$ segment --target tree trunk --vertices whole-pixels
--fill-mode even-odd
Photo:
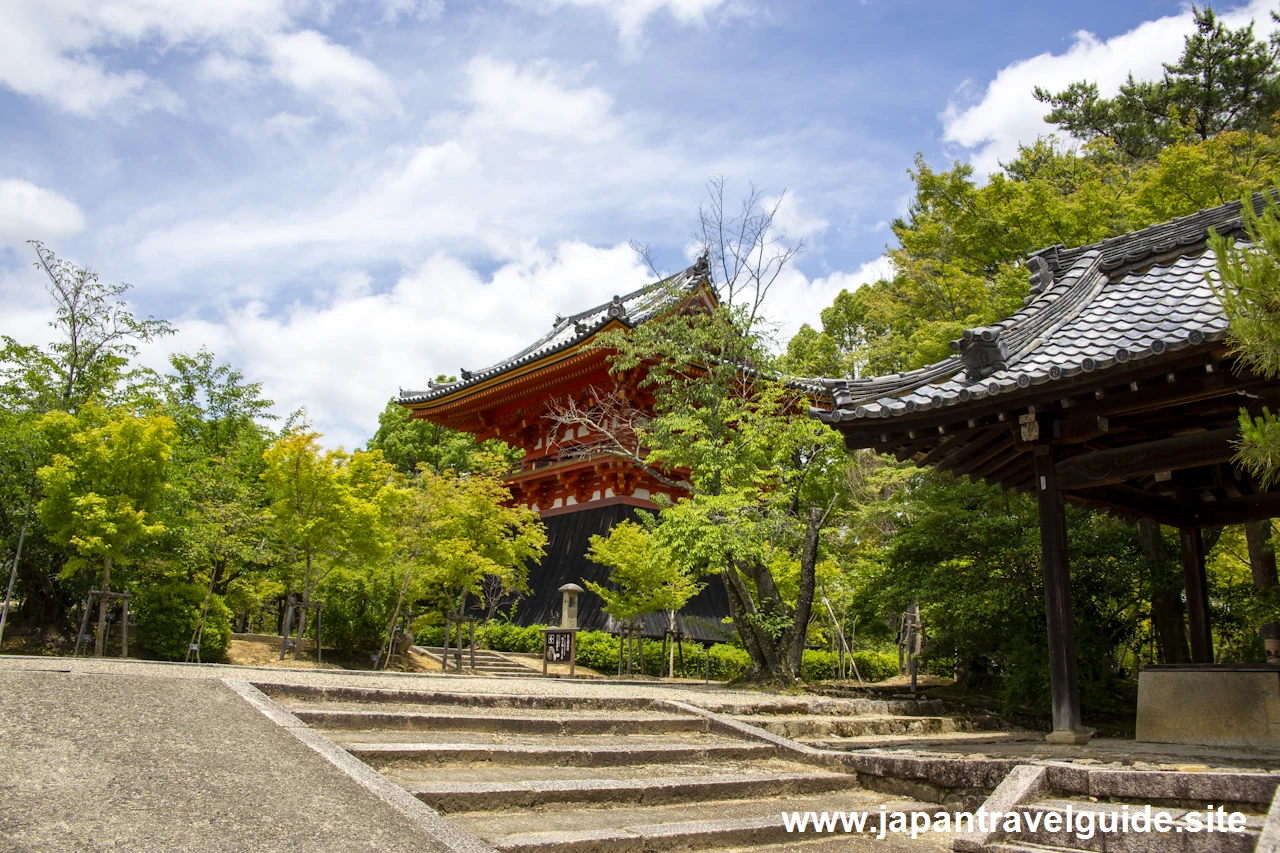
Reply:
[[[108,605],[108,599],[104,596],[99,596],[99,608],[95,642],[95,657],[103,657],[105,650],[106,626],[106,620]],[[112,557],[108,554],[104,559],[104,573],[100,590],[105,593],[109,590],[110,576],[112,565]]]
[[[299,608],[299,612],[296,622],[298,626],[296,643],[294,648],[295,656],[300,654],[302,647],[302,639],[308,624],[309,610],[308,606],[310,599],[310,590],[312,569],[313,565],[312,555],[309,550],[306,556],[306,565],[301,602],[303,606]]]
[[[34,488],[29,491],[23,522],[17,542],[13,561],[8,578],[5,596],[0,607],[0,648],[2,648],[4,630],[6,625],[9,610],[11,606],[13,590],[25,538],[31,515],[34,496]]]
[[[777,670],[776,662],[771,662],[769,653],[771,649],[768,640],[757,625],[755,608],[735,566],[730,565],[721,570],[721,577],[725,586],[730,608],[730,614],[736,630],[752,660],[754,674],[762,674],[773,677]]]
[[[1271,542],[1272,528],[1271,519],[1246,524],[1245,529],[1250,565],[1255,586],[1261,590],[1276,586],[1280,581],[1277,577],[1277,566],[1276,555]]]
[[[1185,619],[1180,573],[1174,567],[1164,543],[1159,523],[1145,518],[1138,521],[1139,538],[1143,554],[1148,564],[1151,587],[1151,617],[1161,658],[1164,663],[1177,664],[1190,662],[1190,651]]]
[[[810,619],[816,582],[816,568],[819,534],[823,514],[820,508],[809,508],[805,537],[801,554],[801,572],[793,626],[790,638],[790,646],[787,651],[788,667],[793,678],[801,675],[804,648],[807,640],[807,629]]]

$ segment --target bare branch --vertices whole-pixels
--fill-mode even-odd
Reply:
[[[561,442],[560,453],[563,458],[571,459],[605,455],[627,461],[667,487],[697,494],[701,491],[686,479],[672,477],[669,473],[649,464],[641,440],[648,415],[631,405],[619,391],[590,386],[587,390],[592,405],[583,405],[573,398],[559,400],[552,404],[544,417],[562,430],[572,426],[575,436],[583,426],[590,432],[584,440],[572,439]]]

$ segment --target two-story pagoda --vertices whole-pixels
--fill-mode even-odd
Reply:
[[[400,401],[417,418],[474,435],[477,441],[496,438],[525,451],[524,459],[505,477],[514,501],[537,511],[548,529],[548,549],[540,564],[530,566],[530,597],[519,604],[515,616],[521,625],[558,622],[559,586],[589,580],[603,584],[608,570],[586,558],[591,535],[605,535],[613,526],[645,509],[657,509],[653,499],[660,494],[676,499],[679,493],[627,460],[603,451],[604,437],[582,426],[559,428],[552,414],[571,403],[589,409],[596,395],[617,394],[641,412],[654,404],[651,394],[642,386],[643,370],[618,374],[610,370],[609,351],[593,344],[604,331],[627,330],[674,310],[714,309],[718,299],[704,259],[680,273],[569,317],[557,316],[549,333],[514,355],[484,369],[462,371],[458,382],[431,385],[427,391],[401,391]],[[716,640],[726,634],[720,620],[729,614],[722,586],[712,583],[683,608],[676,621],[687,637]],[[579,625],[585,628],[614,629],[596,596],[586,595],[579,607]],[[645,633],[660,636],[668,625],[661,614],[646,619]]]

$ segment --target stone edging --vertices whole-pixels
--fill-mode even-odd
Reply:
[[[495,849],[442,816],[401,787],[391,782],[310,727],[248,682],[240,679],[220,679],[224,684],[278,726],[318,753],[359,786],[400,813],[438,845],[437,849],[451,853],[498,853]]]
[[[864,788],[935,803],[977,805],[995,788],[1013,768],[1031,762],[1015,759],[926,758],[917,756],[874,754],[854,754],[842,751],[817,749],[726,716],[678,700],[654,699],[655,706],[700,715],[707,719],[713,731],[773,744],[784,756],[800,762],[855,775]]]

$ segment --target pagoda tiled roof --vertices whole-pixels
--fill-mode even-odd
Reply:
[[[1078,248],[1049,247],[1026,258],[1032,285],[1023,307],[1001,322],[968,330],[950,345],[955,355],[926,367],[890,375],[861,379],[815,379],[806,381],[830,400],[830,408],[813,408],[812,415],[828,423],[876,419],[959,406],[1182,349],[1222,339],[1227,334],[1228,321],[1207,277],[1216,270],[1216,257],[1207,245],[1209,231],[1240,238],[1243,233],[1242,202],[1234,202]],[[1255,210],[1262,208],[1263,196],[1254,195]]]
[[[557,316],[550,332],[515,354],[487,367],[475,370],[462,370],[458,382],[433,384],[426,391],[400,390],[400,404],[417,404],[434,400],[478,384],[586,341],[610,323],[616,321],[629,328],[633,328],[679,305],[700,286],[709,282],[705,258],[683,271],[581,312],[565,317]]]

